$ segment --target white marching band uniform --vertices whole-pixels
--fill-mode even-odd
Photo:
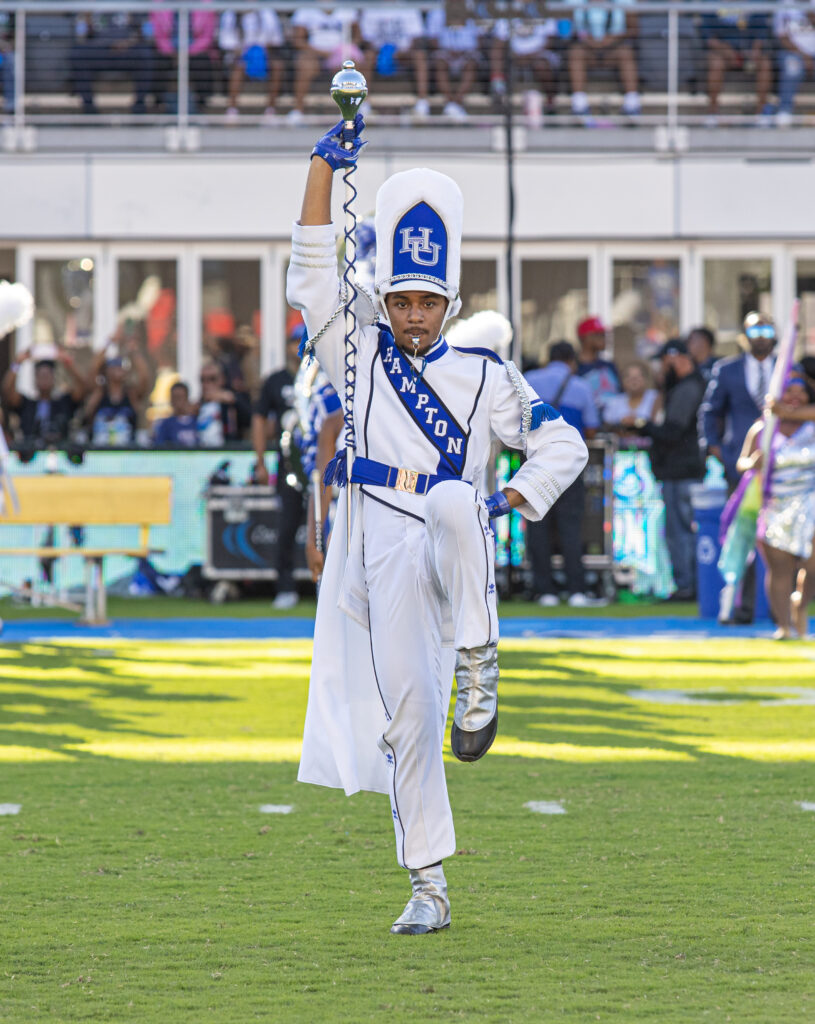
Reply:
[[[527,459],[509,484],[525,498],[519,510],[529,520],[539,520],[584,468],[588,454],[579,433],[539,401],[516,371],[489,352],[464,352],[449,347],[442,334],[423,358],[413,358],[396,347],[392,335],[375,324],[363,326],[358,335],[354,413],[356,455],[351,544],[346,553],[345,499],[340,501],[334,539],[328,551],[317,610],[313,658],[299,781],[344,789],[347,794],[365,790],[390,794],[398,864],[412,870],[435,864],[455,852],[456,844],[442,756],[456,652],[498,642],[493,534],[480,487],[495,438],[508,447],[525,450]],[[458,311],[462,193],[447,176],[423,169],[393,175],[377,195],[377,295],[381,303],[387,291],[432,291],[449,297],[448,317]],[[305,226],[295,223],[287,288],[288,303],[302,311],[310,338],[319,333],[341,302],[333,225]],[[316,343],[316,355],[338,393],[344,395],[344,323],[337,317]]]

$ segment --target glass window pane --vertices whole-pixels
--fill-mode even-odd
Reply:
[[[521,262],[521,328],[523,363],[527,365],[537,365],[545,361],[549,343],[564,339],[577,343],[576,327],[588,315],[588,261],[584,259],[562,260],[529,260]]]
[[[177,344],[177,263],[172,259],[119,259],[117,266],[118,309],[117,316],[117,337],[125,349],[134,339],[141,355],[147,364],[149,405],[146,415],[148,423],[169,414],[169,389],[178,377]]]
[[[16,274],[15,250],[0,248],[0,281],[14,282]],[[15,332],[11,332],[0,340],[0,378],[4,375],[10,364],[12,355],[15,350]]]
[[[88,256],[79,255],[69,260],[34,260],[34,298],[36,307],[32,337],[34,347],[46,348],[63,345],[70,349],[81,371],[89,370],[92,358],[94,319],[94,259]]]
[[[815,258],[796,261],[796,294],[801,300],[800,314],[799,355],[815,355]]]
[[[260,373],[261,297],[260,292],[261,267],[259,259],[204,259],[202,263],[202,338],[204,358],[216,359],[222,363],[232,388],[256,393],[259,387]]]
[[[634,358],[651,358],[663,342],[679,334],[680,286],[680,261],[673,259],[614,259],[613,264],[613,302],[611,316],[613,332],[613,356],[619,367]]]
[[[704,297],[705,323],[717,334],[717,353],[724,355],[736,350],[736,344],[745,315],[755,309],[772,316],[772,272],[770,259],[729,259],[711,258],[704,261]]]

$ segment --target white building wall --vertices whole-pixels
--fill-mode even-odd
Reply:
[[[297,217],[307,163],[304,157],[210,156],[198,155],[91,154],[83,158],[40,155],[6,155],[0,161],[0,239],[17,242],[37,239],[134,240],[185,239],[282,241],[289,237],[291,220]],[[743,159],[528,155],[518,156],[516,170],[516,234],[520,240],[731,239],[744,238],[803,239],[815,235],[815,204],[811,200],[815,174],[810,160],[750,161]],[[506,231],[506,171],[500,154],[467,154],[422,161],[455,177],[465,194],[465,237],[470,239],[502,241]],[[373,210],[376,189],[389,174],[415,164],[409,156],[372,157],[359,164],[359,212]],[[338,187],[335,218],[340,218]]]

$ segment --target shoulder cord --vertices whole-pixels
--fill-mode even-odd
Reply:
[[[522,411],[520,432],[523,451],[526,453],[528,436],[532,423],[532,410],[530,398],[519,370],[511,360],[506,360],[503,365],[518,397]]]
[[[348,294],[345,282],[341,280],[340,303],[322,327],[311,337],[306,340],[302,357],[310,359],[317,358],[314,350],[317,343],[336,320],[339,315],[344,312]],[[373,308],[376,308],[375,300],[369,291],[362,285],[356,284],[356,291],[362,293],[369,299]]]

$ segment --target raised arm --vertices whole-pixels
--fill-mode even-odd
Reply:
[[[363,145],[359,135],[364,128],[363,118],[357,114],[352,131],[346,132],[341,121],[318,141],[312,152],[300,218],[293,226],[292,249],[287,280],[287,300],[292,307],[302,311],[309,339],[319,338],[317,345],[318,357],[336,390],[342,389],[344,354],[344,326],[342,317],[336,314],[343,301],[339,282],[334,228],[331,222],[331,190],[334,171],[354,164]],[[353,145],[349,151],[343,148],[347,141]]]
[[[5,375],[2,382],[2,397],[5,402],[10,408],[17,409],[22,402],[22,396],[17,389],[16,384],[18,371],[20,366],[26,359],[30,358],[30,351],[25,351],[19,355],[16,361],[12,363]]]
[[[326,160],[319,157],[311,159],[300,216],[298,223],[303,226],[331,225],[331,198],[333,178],[333,170]]]

